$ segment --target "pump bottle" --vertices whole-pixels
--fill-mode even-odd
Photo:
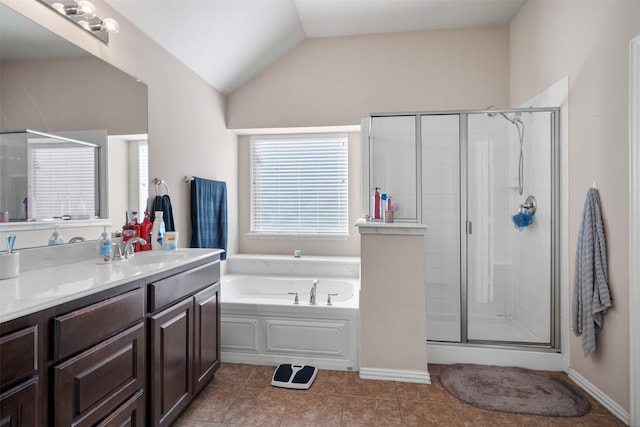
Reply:
[[[97,249],[97,255],[96,264],[106,264],[110,262],[112,258],[112,243],[111,238],[109,234],[106,230],[106,225],[103,232],[98,240]]]

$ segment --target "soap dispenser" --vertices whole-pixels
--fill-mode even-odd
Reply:
[[[58,227],[55,227],[54,231],[50,237],[48,241],[48,246],[63,244],[64,240],[62,236],[60,235],[58,231]]]
[[[107,228],[105,225],[103,232],[98,240],[97,249],[97,258],[96,260],[97,264],[105,264],[109,263],[112,259],[112,243],[110,235],[107,232]]]

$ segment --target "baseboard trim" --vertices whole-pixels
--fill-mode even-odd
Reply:
[[[576,383],[601,404],[624,423],[628,426],[630,423],[630,414],[593,384],[580,374],[571,368],[570,367],[567,373],[570,379]]]
[[[396,370],[390,369],[368,368],[363,368],[361,367],[359,371],[359,376],[363,379],[368,379],[392,381],[417,383],[426,384],[431,384],[430,374],[426,371]]]

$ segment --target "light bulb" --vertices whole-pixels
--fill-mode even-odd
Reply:
[[[80,0],[77,4],[77,14],[82,16],[88,19],[92,19],[96,17],[96,7],[90,2],[86,0]]]
[[[111,32],[115,33],[119,32],[119,28],[120,28],[118,23],[115,19],[109,18],[107,18],[102,21],[101,26],[101,30],[107,32],[111,33]]]

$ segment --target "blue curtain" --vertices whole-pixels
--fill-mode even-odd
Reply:
[[[221,181],[215,181],[194,177],[191,183],[191,219],[192,229],[191,248],[218,248],[226,250],[221,255],[222,260],[226,260],[227,238],[227,200],[226,183]]]

